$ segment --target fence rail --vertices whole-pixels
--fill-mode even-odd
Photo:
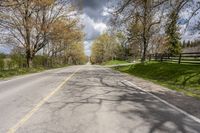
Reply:
[[[153,54],[149,55],[149,61],[154,60],[164,62],[176,62],[180,64],[183,63],[196,64],[200,64],[200,52],[195,52],[193,53],[182,53],[178,55],[172,56],[174,55],[166,54]]]

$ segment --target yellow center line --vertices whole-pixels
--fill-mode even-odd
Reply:
[[[66,83],[68,81],[82,68],[80,68],[78,69],[72,74],[68,77],[54,90],[44,98],[37,104],[36,105],[36,106],[23,117],[22,117],[20,121],[16,122],[18,123],[16,124],[12,127],[9,129],[7,133],[14,133],[22,126],[27,122],[25,121],[27,121],[31,118],[33,114],[37,112],[43,104],[47,101],[56,93],[62,89],[62,88]]]

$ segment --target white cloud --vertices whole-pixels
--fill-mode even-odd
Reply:
[[[106,24],[101,22],[102,23],[94,23],[94,25],[93,25],[95,29],[101,33],[101,34],[107,30],[107,28]]]
[[[104,23],[100,21],[99,23],[99,21],[95,21],[86,14],[83,14],[81,17],[82,22],[85,27],[84,26],[84,31],[86,35],[85,42],[84,40],[86,54],[89,55],[90,55],[91,51],[90,53],[90,48],[92,43],[94,39],[103,33],[107,30],[107,25]]]
[[[110,13],[114,11],[114,9],[112,8],[104,7],[103,10],[102,14],[100,15],[105,16],[110,16]]]
[[[103,8],[102,16],[109,16],[110,14],[109,13],[109,9],[106,7]]]
[[[82,15],[83,23],[85,25],[85,29],[84,29],[86,33],[86,35],[91,35],[89,34],[97,35],[92,33],[96,33],[94,32],[98,33],[102,34],[105,30],[106,32],[107,28],[106,24],[102,22],[97,22],[99,21],[96,22],[87,15],[85,14]]]

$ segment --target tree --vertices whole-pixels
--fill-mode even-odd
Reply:
[[[160,24],[162,16],[163,10],[164,10],[163,5],[168,0],[159,0],[161,1],[153,0],[123,0],[125,1],[120,1],[116,10],[114,13],[114,18],[118,20],[123,26],[127,27],[128,24],[129,34],[130,32],[129,37],[132,42],[131,42],[132,44],[133,40],[135,41],[140,43],[138,43],[141,50],[141,61],[145,63],[148,48],[150,40],[152,36],[154,29],[156,26],[156,25]],[[138,33],[135,32],[138,31]]]
[[[92,46],[91,50],[92,50],[91,58],[91,62],[95,64],[98,63],[102,63],[104,59],[104,53],[105,53],[104,49],[105,51],[104,46],[99,40],[99,38],[98,38],[93,42]]]
[[[26,59],[23,54],[19,53],[14,53],[10,55],[11,59],[13,61],[13,65],[14,64],[18,66],[18,68],[22,68],[26,62]]]
[[[166,43],[166,39],[165,35],[157,35],[153,37],[151,41],[151,45],[150,52],[152,54],[162,53],[166,53],[168,49],[168,45]]]
[[[142,57],[143,45],[142,36],[142,32],[143,28],[141,24],[142,23],[138,21],[138,18],[135,18],[137,19],[133,21],[135,22],[131,22],[129,25],[128,29],[127,30],[128,32],[127,37],[128,35],[129,46],[129,50],[130,56],[131,54],[134,58],[135,59],[139,57]]]
[[[200,10],[200,1],[199,1],[195,0],[197,1],[193,1],[187,2],[190,4],[188,4],[190,8],[191,11],[192,9],[192,12],[189,18],[189,20],[187,24],[187,28],[189,26],[190,22],[193,18],[199,18]],[[191,26],[193,27],[192,30],[196,32],[200,31],[200,22],[198,19],[196,24],[195,22],[195,25]]]
[[[62,63],[64,62],[70,64],[80,64],[76,62],[78,62],[83,59],[83,58],[75,60],[75,59],[80,53],[82,56],[86,56],[84,55],[83,41],[84,35],[82,31],[82,26],[79,25],[79,20],[75,19],[76,20],[60,20],[54,23],[51,28],[50,39],[51,40],[49,44],[45,47],[47,54],[48,57],[51,58],[51,63],[54,64],[53,59],[55,59],[56,63]],[[73,57],[73,62],[72,60]]]
[[[183,48],[186,48],[187,46],[187,44],[185,40],[183,40],[182,45]]]
[[[5,63],[4,60],[4,56],[1,56],[0,54],[0,70],[3,70],[4,68]]]
[[[11,0],[6,3],[13,6],[4,6],[0,7],[1,12],[0,23],[1,32],[3,32],[5,36],[4,35],[4,39],[7,41],[2,43],[4,43],[11,44],[16,47],[22,47],[26,50],[25,51],[27,62],[27,67],[32,67],[32,61],[36,54],[49,43],[50,39],[49,39],[51,31],[51,26],[57,21],[61,19],[67,19],[65,20],[71,19],[73,18],[69,16],[74,12],[71,7],[69,3],[69,1],[57,0],[21,0],[13,1],[15,0]]]
[[[119,53],[121,48],[122,48],[116,35],[111,35],[107,33],[105,33],[101,35],[93,42],[92,47],[92,52],[91,57],[92,63],[101,63],[109,60],[113,60],[119,58],[120,54]]]
[[[177,24],[178,16],[176,12],[177,11],[172,11],[168,20],[168,22],[166,28],[167,42],[169,46],[168,47],[168,52],[173,55],[176,55],[180,53],[181,51],[180,35],[178,26]]]
[[[73,64],[77,65],[84,64],[86,61],[86,56],[84,52],[84,46],[83,42],[80,42],[76,43],[73,44],[67,46],[69,47],[65,50],[65,56],[64,54],[65,60],[67,63],[68,64]]]
[[[119,43],[118,47],[117,50],[118,48],[117,58],[120,60],[125,60],[129,59],[129,46],[127,42],[128,42],[128,39],[125,34],[121,32],[117,32],[115,36],[116,36],[117,43]]]
[[[180,1],[175,1],[171,3],[170,2],[171,8],[169,13],[169,17],[166,25],[166,30],[165,32],[167,36],[167,42],[169,46],[168,51],[170,54],[175,55],[179,54],[181,51],[181,46],[179,28],[177,22],[179,18],[179,14],[180,12],[189,1],[187,0],[178,0]]]

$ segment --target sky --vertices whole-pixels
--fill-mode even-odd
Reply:
[[[108,0],[75,0],[83,10],[83,14],[81,18],[85,27],[84,29],[85,35],[86,33],[85,42],[84,40],[86,54],[89,55],[91,54],[91,45],[95,38],[107,30],[107,23],[109,18],[108,7],[107,9]],[[179,25],[181,29],[180,30],[180,31],[182,35],[182,40],[193,40],[199,37],[199,33],[195,33],[195,34],[190,31],[190,29],[186,28],[188,18],[190,15],[191,11],[190,7],[189,9],[182,11],[182,13],[180,15],[180,21]],[[199,21],[199,17],[195,17],[195,19],[190,20],[190,25],[194,25],[198,18]]]
[[[91,50],[90,50],[92,42],[94,41],[96,37],[97,37],[101,34],[106,31],[108,27],[107,26],[106,22],[108,22],[109,16],[110,14],[108,13],[107,4],[108,0],[77,0],[79,1],[79,5],[82,9],[83,13],[81,17],[81,21],[83,22],[84,27],[84,31],[86,35],[85,38],[85,42],[84,40],[86,54],[89,55],[91,54]]]
[[[108,0],[74,0],[75,3],[82,9],[83,13],[81,16],[81,22],[82,22],[84,26],[85,38],[84,45],[85,43],[85,51],[88,56],[91,54],[91,50],[90,50],[93,40],[101,34],[106,31],[107,27],[106,22],[107,22],[109,17],[109,13],[107,12],[107,8],[106,8]],[[1,48],[0,51],[8,52],[8,49],[6,48]]]
[[[97,37],[101,34],[105,32],[108,28],[107,24],[109,17],[110,14],[108,12],[109,9],[107,8],[108,2],[110,0],[71,0],[73,1],[81,8],[83,13],[81,16],[81,22],[83,23],[84,27],[85,37],[84,41],[85,47],[85,51],[88,56],[91,54],[91,47],[92,43],[95,39]],[[186,25],[187,20],[190,12],[188,10],[184,10],[181,14],[181,23],[179,24],[183,30],[181,30],[182,35],[182,39],[185,40],[189,40],[197,37],[200,34],[191,34],[190,30],[186,31],[184,30]],[[4,47],[3,49],[0,49],[0,51],[9,52],[9,49]],[[192,24],[198,21],[195,19],[191,21]],[[198,18],[197,18],[198,20],[200,19]]]

